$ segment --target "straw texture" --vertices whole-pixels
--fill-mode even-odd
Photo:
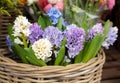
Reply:
[[[3,56],[1,52],[0,55],[0,83],[100,83],[102,72],[102,68],[105,61],[105,55],[103,50],[102,50],[98,53],[98,57],[91,59],[89,62],[85,63],[73,64],[63,67],[65,66],[48,66],[40,67],[32,65],[20,63],[18,63],[9,58]]]

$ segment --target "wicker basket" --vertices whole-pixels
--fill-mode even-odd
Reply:
[[[0,53],[1,55],[0,58],[0,83],[100,83],[102,72],[102,68],[105,61],[105,55],[103,50],[101,50],[96,58],[91,59],[89,62],[85,63],[73,64],[66,66],[48,66],[40,67],[32,65],[20,63],[18,63],[9,58],[6,57],[1,54],[4,52]]]

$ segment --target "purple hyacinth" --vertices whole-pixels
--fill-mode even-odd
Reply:
[[[50,26],[46,28],[43,35],[43,38],[48,38],[53,45],[55,45],[55,47],[60,47],[62,41],[64,37],[62,31],[61,31],[57,28],[53,26]]]
[[[113,43],[117,40],[118,34],[117,36],[118,30],[118,28],[116,27],[111,27],[109,30],[108,35],[107,35],[105,40],[102,44],[102,46],[106,48],[107,49],[109,49],[109,46],[112,45],[113,45]]]
[[[94,39],[92,38],[98,34],[101,34],[102,35],[104,29],[101,23],[96,23],[98,24],[95,24],[92,28],[88,30],[88,40],[90,39]]]
[[[62,15],[62,14],[59,10],[54,7],[51,7],[53,8],[49,8],[51,9],[47,11],[47,16],[52,20],[52,24],[55,24],[53,25],[57,24],[59,19]]]
[[[84,29],[80,28],[73,24],[68,26],[67,27],[67,28],[64,33],[64,34],[67,39],[66,47],[68,48],[68,53],[70,58],[74,58],[78,53],[79,55],[79,53],[83,48],[83,44],[85,40],[85,33]]]
[[[34,23],[34,24],[30,26],[30,33],[29,37],[28,37],[31,43],[33,44],[33,43],[41,38],[42,38],[43,31],[37,23]]]

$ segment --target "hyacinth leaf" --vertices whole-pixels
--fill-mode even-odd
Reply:
[[[92,58],[95,57],[95,56],[98,52],[101,47],[102,44],[105,39],[106,35],[107,36],[110,26],[110,21],[109,20],[105,23],[104,27],[105,29],[103,33],[104,34],[102,38],[102,39],[99,40],[99,44],[100,43],[96,49],[98,51],[93,52],[93,53],[92,56],[93,54]]]
[[[12,36],[13,32],[12,26],[13,28],[12,24],[8,24],[8,28],[6,29],[8,29],[8,33],[13,43],[14,39],[14,35],[13,34]]]
[[[85,42],[83,50],[77,55],[75,59],[75,63],[79,63],[83,60],[82,59],[84,56],[87,50],[89,50],[89,48],[91,41],[87,41],[89,42]]]
[[[94,50],[97,50],[92,53],[92,58],[96,56],[98,52],[102,45],[103,41],[104,41],[106,36],[107,36],[110,26],[110,21],[109,20],[105,23],[104,28],[105,28],[103,34],[104,34],[103,37],[102,37],[97,41],[99,41],[99,45],[98,43],[95,48],[97,48]]]
[[[110,26],[110,21],[109,20],[105,23],[104,28],[105,29],[103,33],[104,35],[102,39],[102,43],[103,42],[108,33]]]
[[[51,24],[52,26],[52,23],[49,17],[45,16],[44,15],[45,24],[46,22],[46,27],[50,26]]]
[[[75,63],[80,63],[82,58],[83,52],[83,50],[81,51],[80,52],[75,58],[75,62],[74,60]]]
[[[101,37],[99,33],[98,35],[97,35],[92,39],[88,49],[85,53],[83,58],[82,61],[82,62],[86,62],[91,59],[93,55],[91,54],[96,51],[97,51],[95,47],[97,47],[99,44],[99,40]]]
[[[22,47],[15,43],[13,43],[12,49],[18,56],[19,54],[20,59],[21,57],[22,62],[28,64],[29,63],[27,59],[26,58],[27,53],[26,52]]]
[[[63,61],[65,53],[65,49],[66,39],[64,39],[62,43],[62,45],[58,53],[57,57],[55,61],[55,64],[53,65],[61,65],[59,64]]]
[[[43,30],[47,27],[46,26],[45,19],[43,17],[39,16],[38,21],[39,26],[40,25]]]
[[[37,59],[37,58],[34,54],[34,50],[33,52],[32,48],[25,48],[26,52],[27,52],[27,56],[26,57],[30,63],[38,66],[46,66],[46,64],[43,60],[39,59]]]
[[[57,28],[60,30],[62,30],[62,20],[63,20],[61,16],[58,21]]]
[[[82,60],[82,62],[86,62],[90,60],[91,58],[95,57],[101,47],[102,43],[104,40],[108,32],[110,25],[110,21],[108,20],[105,24],[104,28],[106,29],[104,31],[103,34],[102,38],[100,34],[99,34],[94,37],[90,44],[88,48],[85,52],[84,56]]]
[[[61,46],[61,47],[58,53],[57,57],[55,61],[55,65],[59,65],[62,61],[64,57],[65,53],[65,46]]]
[[[65,37],[62,42],[62,46],[66,44],[67,40]]]

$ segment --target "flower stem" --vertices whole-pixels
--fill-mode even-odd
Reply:
[[[22,38],[24,46],[24,48],[27,48],[27,42],[25,37],[23,33],[22,35]]]

